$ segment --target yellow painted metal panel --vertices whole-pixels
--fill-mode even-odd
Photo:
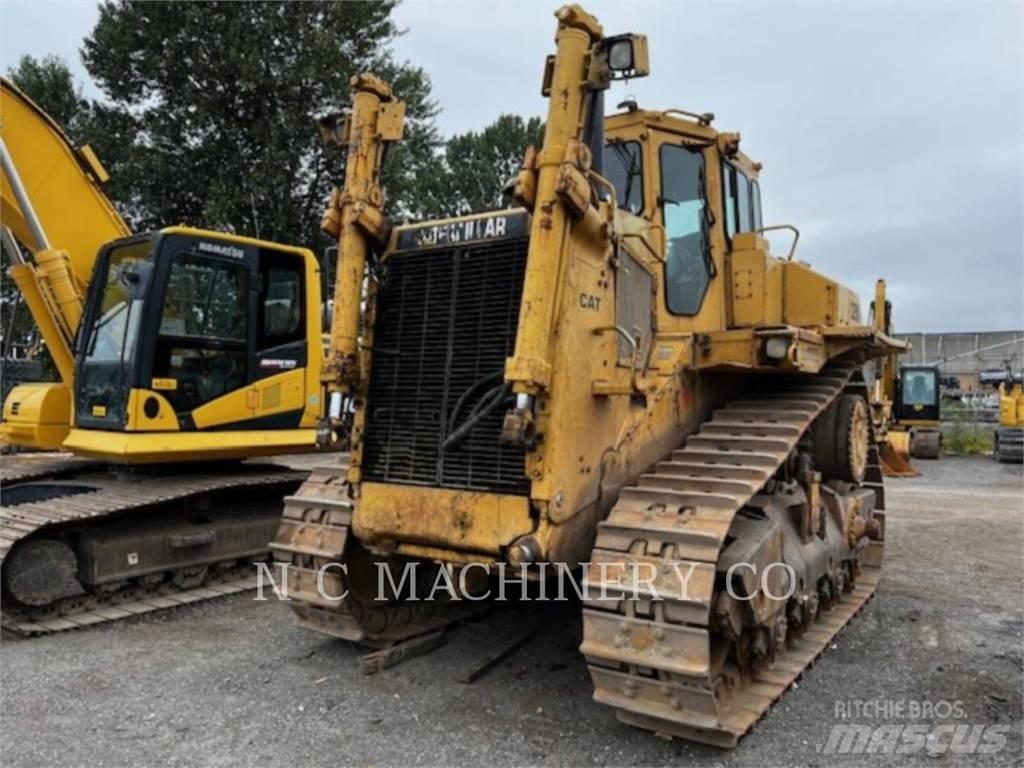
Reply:
[[[111,240],[132,234],[101,189],[88,158],[83,159],[59,126],[6,78],[0,78],[0,132],[51,246],[69,253],[74,276],[83,285],[89,281],[98,249]],[[34,251],[39,247],[32,236],[6,178],[0,181],[3,220],[23,244]]]
[[[0,426],[0,434],[4,444],[46,450],[58,450],[67,435],[71,418],[71,397],[69,388],[61,383],[28,383],[14,387],[3,404],[3,422]]]
[[[399,534],[404,541],[449,549],[495,553],[521,535],[531,532],[535,524],[530,515],[528,498],[517,496],[510,496],[463,490],[424,488],[364,482],[353,521],[354,529],[359,537],[371,543],[380,537],[389,538]]]
[[[173,407],[168,400],[157,392],[143,389],[133,389],[129,394],[127,412],[129,416],[128,431],[177,431],[180,427]],[[147,416],[145,411],[146,403],[151,400],[156,402],[158,408],[154,416]]]
[[[315,444],[315,430],[273,430],[129,433],[75,428],[71,430],[64,444],[64,448],[80,455],[121,463],[137,464],[179,462],[268,456],[287,453],[313,451]]]

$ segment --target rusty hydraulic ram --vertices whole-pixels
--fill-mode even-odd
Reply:
[[[556,334],[554,324],[569,261],[571,237],[584,237],[610,248],[613,236],[613,204],[600,204],[593,185],[611,187],[593,171],[594,152],[603,152],[603,141],[591,134],[603,126],[603,92],[612,80],[646,76],[649,71],[646,38],[640,34],[606,37],[598,20],[575,4],[557,10],[556,54],[547,61],[542,92],[549,99],[543,146],[538,153],[529,152],[516,184],[515,197],[533,213],[519,324],[513,356],[506,360],[505,378],[516,394],[516,407],[506,413],[502,433],[503,442],[531,447],[537,435],[534,410],[536,397],[549,388],[552,374],[551,346]]]
[[[348,146],[343,187],[334,189],[321,223],[321,231],[338,240],[338,258],[328,354],[321,377],[328,394],[328,414],[318,430],[318,444],[332,443],[334,433],[342,428],[346,410],[346,399],[357,392],[361,384],[359,345],[360,322],[367,258],[372,248],[380,249],[386,244],[391,227],[382,210],[384,199],[379,177],[386,145],[401,139],[404,125],[405,104],[393,98],[389,84],[372,75],[360,74],[352,78],[352,108],[348,116],[332,115],[321,120],[320,129],[325,143]]]

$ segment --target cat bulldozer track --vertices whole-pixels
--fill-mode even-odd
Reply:
[[[398,594],[385,601],[376,599],[378,573],[375,563],[381,559],[371,557],[350,533],[354,501],[348,496],[347,464],[315,468],[295,495],[286,499],[284,514],[275,541],[271,543],[275,561],[282,569],[287,598],[301,625],[329,635],[375,647],[384,647],[439,630],[464,620],[482,608],[476,604],[450,601],[404,601]],[[417,573],[422,589],[436,570],[425,569]]]
[[[880,571],[882,551],[881,472],[874,440],[863,463],[864,482],[822,488],[831,519],[819,522],[846,532],[851,525],[873,525],[879,540],[869,543],[870,555],[859,560],[848,535],[836,538],[840,551],[828,554],[831,570],[818,584],[804,585],[797,604],[804,606],[801,615],[791,610],[769,627],[757,626],[756,609],[745,617],[725,591],[726,570],[737,560],[728,543],[739,528],[773,520],[783,522],[785,550],[815,552],[827,547],[823,540],[801,535],[800,524],[807,505],[780,476],[817,419],[837,415],[827,411],[861,402],[866,415],[866,399],[850,385],[851,367],[832,367],[810,381],[764,382],[772,391],[744,397],[721,408],[678,450],[622,492],[609,517],[600,524],[588,572],[582,652],[587,658],[598,702],[614,707],[621,721],[661,733],[729,748],[762,717],[873,595]],[[624,599],[624,589],[644,565],[656,576],[640,599]],[[858,428],[869,429],[870,420],[864,417]]]
[[[275,464],[240,464],[199,468],[193,466],[127,470],[56,454],[47,457],[27,455],[6,460],[0,503],[0,557],[3,579],[2,627],[19,635],[48,634],[229,594],[255,586],[254,561],[265,560],[280,514],[280,500],[299,486],[306,473]]]

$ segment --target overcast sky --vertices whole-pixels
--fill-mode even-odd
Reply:
[[[740,130],[745,152],[763,163],[762,188],[765,223],[795,223],[802,232],[798,256],[860,292],[866,308],[877,276],[888,278],[898,331],[1024,329],[1024,2],[596,2],[585,6],[601,20],[607,33],[640,32],[650,36],[652,76],[612,88],[609,106],[631,93],[646,108],[678,108],[714,112],[719,130]],[[397,55],[426,69],[442,111],[437,122],[445,135],[479,128],[503,113],[544,114],[539,85],[543,57],[552,50],[555,2],[431,2],[407,0],[396,13],[407,33],[395,45]],[[87,79],[77,50],[98,16],[92,1],[2,0],[0,7],[0,66],[6,72],[23,53],[63,55],[83,81]]]

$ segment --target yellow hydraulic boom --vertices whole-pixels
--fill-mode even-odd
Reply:
[[[59,383],[24,384],[10,401],[19,403],[18,413],[4,413],[3,437],[5,441],[38,448],[59,448],[71,423],[71,393],[74,371],[73,340],[82,315],[84,291],[101,245],[132,233],[100,187],[110,177],[88,145],[77,149],[58,124],[9,81],[0,77],[0,156],[3,172],[0,178],[4,246],[13,262],[7,273],[17,286],[49,350],[61,379]],[[29,249],[32,258],[26,258],[15,240]]]

